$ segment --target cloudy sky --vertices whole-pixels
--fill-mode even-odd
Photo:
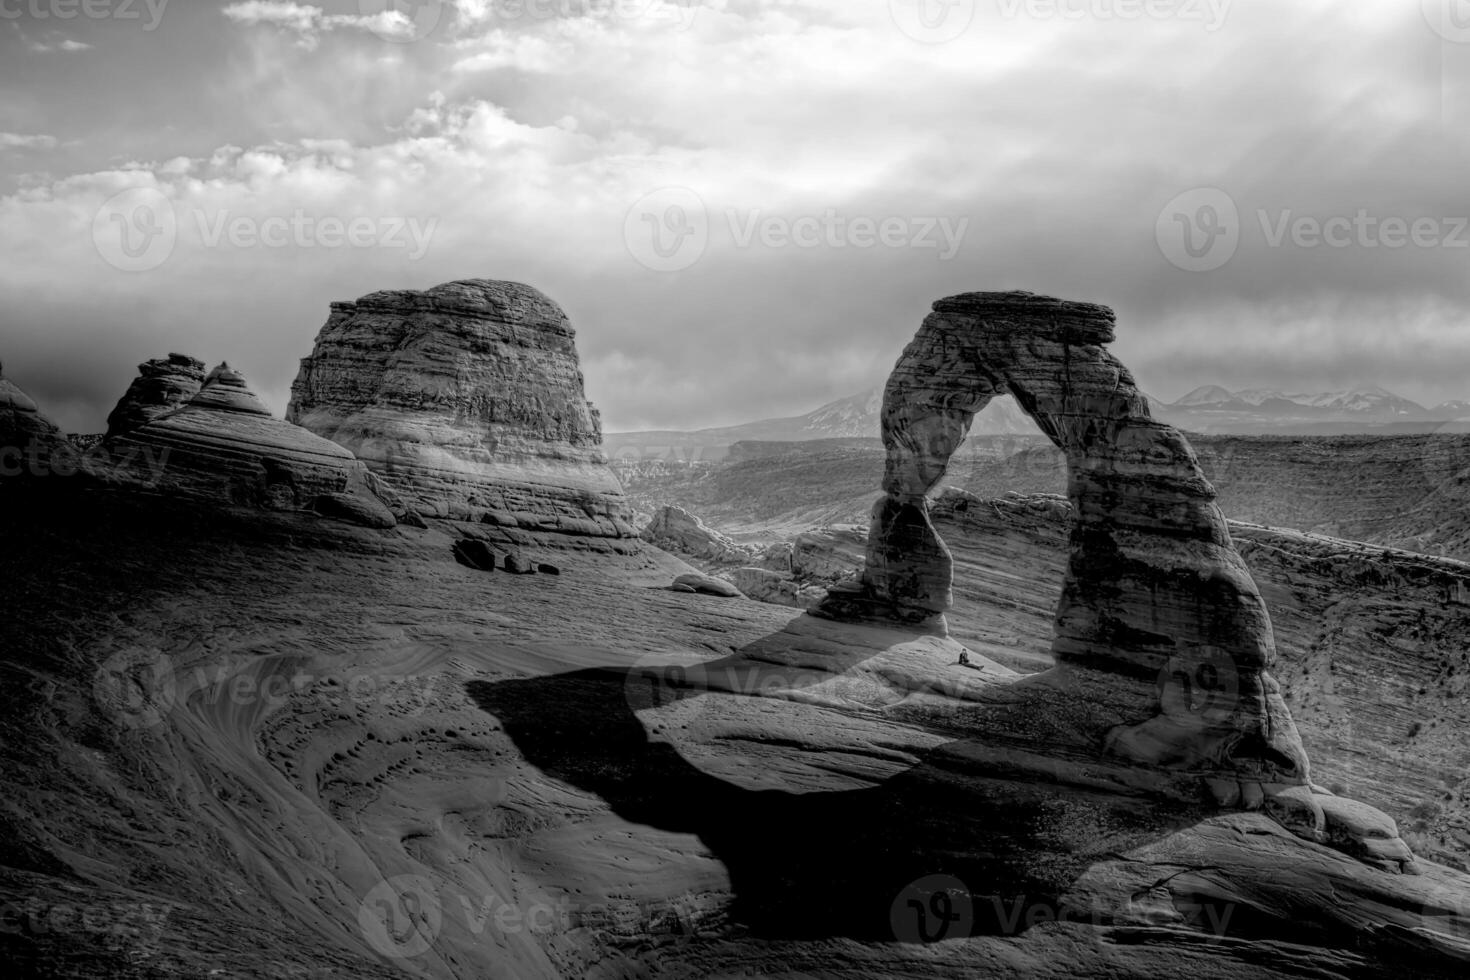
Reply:
[[[1118,352],[1153,395],[1169,400],[1202,383],[1318,390],[1376,383],[1427,403],[1470,396],[1470,1],[1456,0],[421,0],[0,0],[0,354],[6,372],[67,429],[95,432],[141,360],[175,350],[237,364],[278,412],[332,300],[471,277],[525,280],[560,302],[576,324],[588,387],[610,430],[711,425],[800,412],[880,382],[935,297],[976,289],[1022,288],[1110,304],[1120,313]]]

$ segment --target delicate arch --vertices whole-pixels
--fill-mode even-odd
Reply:
[[[952,601],[950,554],[930,522],[927,496],[939,482],[977,414],[994,396],[1008,392],[1066,456],[1073,522],[1069,565],[1055,617],[1053,654],[1061,667],[1100,672],[1159,686],[1158,715],[1148,724],[1113,732],[1113,748],[1140,761],[1255,769],[1262,780],[1306,782],[1306,757],[1274,681],[1266,673],[1275,656],[1269,615],[1190,447],[1178,430],[1153,418],[1129,371],[1104,348],[1114,337],[1114,313],[1105,307],[1012,292],[963,294],[939,301],[899,360],[885,388],[881,430],[887,454],[882,497],[874,508],[865,566],[858,590],[833,594],[821,614],[842,618],[876,615],[913,623],[939,623]],[[1182,694],[1187,711],[1169,710]]]

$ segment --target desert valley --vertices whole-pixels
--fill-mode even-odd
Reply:
[[[1363,436],[1186,436],[1160,419],[1111,354],[1112,311],[1023,293],[969,293],[938,302],[893,372],[869,437],[734,443],[714,461],[605,451],[598,412],[586,400],[572,325],[551,299],[520,283],[470,280],[337,302],[298,373],[286,419],[271,415],[239,372],[179,353],[144,362],[101,437],[66,437],[7,372],[3,392],[5,582],[3,951],[27,976],[342,977],[1461,976],[1470,962],[1470,803],[1467,799],[1470,436],[1449,431]],[[969,434],[992,397],[1016,399],[1039,434]]]

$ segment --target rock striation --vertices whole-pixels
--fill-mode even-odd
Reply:
[[[621,488],[602,451],[600,418],[586,398],[572,328],[564,312],[541,292],[519,283],[465,279],[422,291],[379,291],[353,302],[335,303],[293,386],[287,419],[350,450],[428,516],[485,522],[506,529],[618,538],[636,536]]]
[[[835,618],[875,615],[943,627],[943,614],[953,603],[951,554],[930,523],[928,495],[942,479],[975,414],[997,395],[1009,393],[1066,456],[1073,518],[1068,565],[1055,615],[1051,652],[1061,671],[1044,681],[1077,695],[1065,724],[1129,763],[1203,776],[1221,804],[1260,806],[1263,786],[1308,784],[1308,760],[1277,683],[1268,672],[1275,655],[1270,618],[1189,445],[1177,430],[1151,417],[1147,398],[1105,346],[1114,339],[1114,313],[1103,306],[1012,292],[964,294],[940,300],[898,362],[885,388],[881,428],[886,452],[882,498],[875,504],[861,583],[832,591],[820,612]]]
[[[385,502],[379,500],[373,477],[349,450],[295,425],[273,418],[239,373],[223,362],[211,372],[200,389],[184,406],[107,442],[110,453],[123,461],[108,474],[114,480],[221,502],[277,510],[312,510],[372,526],[391,526],[395,521]],[[344,495],[364,498],[360,505],[353,505]]]
[[[206,368],[203,362],[184,354],[170,353],[168,357],[149,360],[138,366],[139,374],[108,416],[106,438],[115,438],[149,423],[162,415],[181,407],[198,393],[206,378]]]

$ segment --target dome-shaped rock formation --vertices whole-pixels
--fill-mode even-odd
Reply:
[[[59,453],[66,454],[69,460],[75,457],[75,452],[57,426],[40,411],[35,401],[5,376],[0,368],[0,478],[30,475],[44,475],[50,472],[50,460]]]
[[[238,372],[222,363],[209,374],[202,387],[185,405],[106,443],[113,457],[124,461],[110,474],[119,482],[144,485],[160,490],[210,498],[221,502],[283,510],[313,509],[320,499],[347,492],[373,497],[373,481],[365,466],[348,450],[301,427],[272,417]],[[342,506],[319,508],[324,513],[341,514]],[[386,523],[381,511],[375,507],[377,524]]]
[[[572,328],[563,310],[536,289],[516,283],[466,279],[426,291],[380,291],[350,303],[336,303],[293,387],[287,418],[348,448],[428,515],[489,522],[506,528],[612,537],[635,537],[622,489],[601,451],[600,417],[586,399]]]
[[[1182,434],[1152,416],[1129,371],[1104,348],[1114,337],[1114,314],[1106,307],[1017,293],[968,293],[939,301],[901,357],[885,389],[881,431],[887,452],[882,499],[875,505],[862,578],[855,588],[834,590],[820,612],[832,618],[876,615],[938,625],[951,602],[951,556],[930,522],[927,494],[937,486],[976,414],[996,395],[1009,393],[1066,454],[1072,507],[1071,556],[1055,618],[1052,653],[1059,667],[1026,683],[1042,700],[1072,698],[1066,710],[1053,706],[1047,723],[1081,732],[1076,748],[1107,746],[1116,760],[1205,777],[1220,803],[1259,805],[1263,786],[1308,784],[1308,762],[1278,686],[1267,672],[1274,658],[1273,634],[1265,605],[1233,543],[1211,488]]]
[[[205,363],[183,354],[172,353],[166,358],[153,359],[139,365],[139,375],[108,416],[106,437],[114,438],[147,424],[165,413],[181,407],[198,393],[205,379]]]

